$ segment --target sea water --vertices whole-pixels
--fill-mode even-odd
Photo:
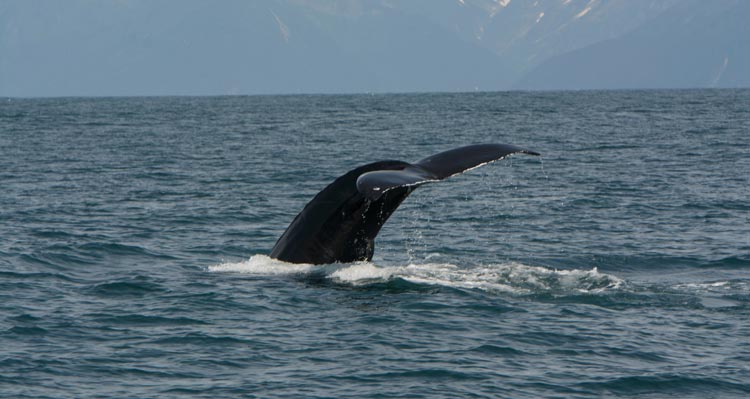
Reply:
[[[503,93],[214,97],[1,99],[0,106],[0,398],[438,398],[749,397],[750,384],[750,90],[507,92]],[[307,202],[336,177],[360,165],[383,159],[415,161],[450,148],[477,143],[509,143],[542,153],[542,157],[516,155],[414,191],[378,235],[373,262],[324,265],[291,265],[266,256],[278,237]]]

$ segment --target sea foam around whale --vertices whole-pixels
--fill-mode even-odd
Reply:
[[[412,283],[466,289],[476,289],[492,292],[524,294],[554,292],[581,293],[593,293],[618,289],[624,285],[625,281],[613,275],[599,272],[595,267],[590,270],[573,269],[569,270],[561,270],[512,262],[483,265],[456,265],[448,263],[412,263],[405,265],[383,266],[370,262],[359,262],[347,264],[314,265],[308,264],[293,264],[273,259],[265,255],[255,255],[246,261],[221,263],[207,267],[210,272],[230,272],[269,276],[278,275],[324,275],[330,282],[356,286],[385,282],[396,279],[401,279]]]

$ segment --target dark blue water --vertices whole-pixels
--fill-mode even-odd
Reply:
[[[253,398],[428,398],[749,397],[750,385],[750,90],[179,98],[2,99],[0,111],[0,398],[148,397]],[[544,157],[515,156],[415,191],[381,230],[373,263],[316,266],[284,264],[264,256],[298,211],[331,180],[358,165],[382,159],[413,161],[456,146],[488,142],[510,143],[541,152]]]

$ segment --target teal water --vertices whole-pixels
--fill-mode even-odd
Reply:
[[[441,398],[748,397],[750,388],[750,90],[704,90],[320,96],[2,99],[0,114],[0,398],[184,398]],[[383,159],[414,161],[456,146],[487,142],[511,143],[543,153],[543,158],[515,156],[414,191],[380,232],[373,263],[313,266],[284,264],[265,255],[304,204],[334,178],[361,164]]]

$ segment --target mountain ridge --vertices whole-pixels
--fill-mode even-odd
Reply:
[[[645,87],[745,87],[750,85],[746,65],[750,51],[740,38],[749,36],[742,21],[750,16],[750,9],[739,0],[717,0],[709,3],[692,0],[543,0],[533,1],[493,0],[272,0],[211,2],[203,0],[159,1],[133,0],[100,0],[36,1],[6,0],[0,3],[0,96],[133,95],[178,95],[486,91],[514,89],[559,89]],[[634,82],[625,81],[615,73],[603,74],[600,68],[622,70],[621,63],[606,61],[638,58],[640,53],[663,60],[652,73],[645,62],[625,74]],[[704,22],[691,28],[707,30],[721,46],[714,55],[709,44],[688,31],[669,14]],[[675,66],[702,79],[668,80],[669,60],[692,59],[691,63]],[[713,24],[723,19],[731,21],[716,28]],[[637,77],[666,76],[660,80]],[[718,71],[706,79],[709,68]],[[658,47],[660,37],[670,39]]]

